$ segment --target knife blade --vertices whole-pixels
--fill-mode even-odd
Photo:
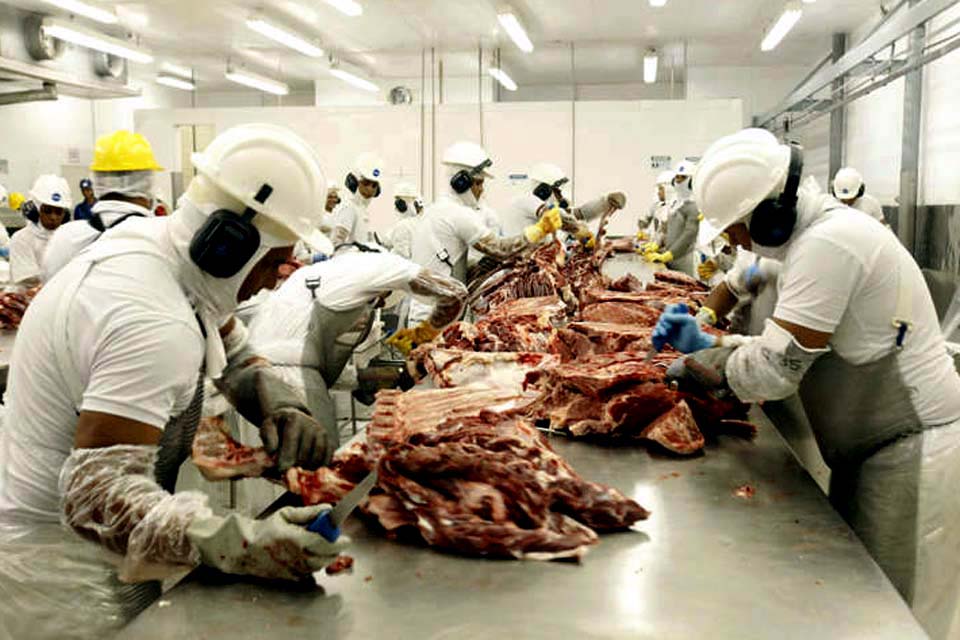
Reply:
[[[323,512],[307,527],[308,531],[319,534],[331,542],[337,541],[341,533],[340,528],[347,518],[353,511],[368,495],[376,483],[378,478],[377,471],[375,470],[369,474],[353,489],[348,493],[332,508]]]

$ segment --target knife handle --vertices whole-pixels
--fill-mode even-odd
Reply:
[[[334,542],[341,536],[341,529],[334,524],[331,518],[332,509],[324,511],[307,526],[308,531],[319,534],[330,542]]]

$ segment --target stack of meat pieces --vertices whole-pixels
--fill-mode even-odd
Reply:
[[[406,392],[382,391],[366,439],[338,452],[330,468],[309,472],[293,468],[283,478],[289,490],[300,495],[305,503],[336,502],[373,468],[378,469],[378,483],[362,510],[374,517],[389,536],[415,536],[434,547],[463,554],[492,557],[538,559],[578,558],[597,540],[597,532],[623,530],[650,515],[641,506],[614,489],[583,480],[521,414],[532,397],[483,387]],[[251,475],[257,465],[265,472],[273,465],[263,464],[262,451],[241,447],[231,441],[219,424],[208,420],[201,426],[193,458],[208,477],[225,478],[229,465],[238,464],[236,475]],[[232,458],[217,457],[212,441],[220,439],[219,451],[232,451]]]
[[[10,292],[0,294],[0,329],[14,329],[18,328],[27,309],[30,303],[41,287],[36,287],[27,290],[23,293]]]

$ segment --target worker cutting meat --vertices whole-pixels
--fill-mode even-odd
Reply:
[[[543,213],[537,222],[526,227],[521,235],[500,237],[484,224],[479,203],[484,191],[484,181],[493,177],[489,170],[493,163],[486,151],[477,144],[469,142],[457,142],[447,149],[443,156],[443,163],[447,169],[447,192],[425,210],[413,241],[412,258],[414,262],[435,272],[465,282],[467,275],[467,255],[470,247],[496,260],[504,260],[543,240],[546,236],[561,229],[562,223],[559,208],[553,207]],[[408,321],[419,331],[417,343],[431,334],[435,336],[439,328],[430,324],[432,305],[413,300]]]
[[[780,144],[768,131],[749,129],[717,141],[704,155],[696,179],[697,198],[709,223],[760,256],[782,260],[778,301],[772,318],[758,338],[716,338],[703,332],[695,319],[676,307],[664,313],[653,334],[657,348],[670,344],[690,355],[675,364],[670,373],[683,384],[730,388],[744,403],[782,399],[798,390],[824,458],[832,470],[829,499],[867,547],[933,639],[946,638],[960,597],[960,505],[954,495],[960,480],[960,379],[947,352],[933,303],[918,265],[894,236],[878,222],[849,214],[849,209],[820,190],[813,179],[803,182],[803,151],[797,146]]]
[[[459,317],[466,295],[466,287],[452,278],[434,273],[402,257],[389,252],[362,247],[340,251],[330,260],[299,269],[262,303],[250,325],[250,341],[256,352],[275,364],[285,380],[300,391],[313,415],[322,417],[325,424],[335,424],[333,401],[328,392],[341,375],[357,345],[364,341],[374,320],[376,310],[384,305],[393,293],[410,293],[423,297],[434,303],[428,325],[440,329]],[[416,330],[399,331],[391,341],[407,351],[421,338]]]
[[[696,167],[691,161],[684,161],[678,166],[672,183],[677,197],[671,204],[667,219],[664,243],[663,247],[653,250],[649,245],[643,248],[642,253],[649,262],[664,264],[670,269],[682,272],[692,276],[697,275],[694,266],[694,251],[699,228],[699,209],[693,195],[694,174]]]
[[[43,261],[44,279],[48,280],[84,248],[97,240],[103,232],[129,219],[140,217],[154,217],[154,174],[162,169],[155,160],[150,143],[141,135],[122,130],[98,138],[90,168],[93,173],[93,189],[99,199],[90,209],[90,216],[64,224],[53,234],[46,248]]]
[[[407,259],[411,258],[414,232],[423,211],[423,200],[415,186],[405,181],[397,184],[394,190],[394,208],[400,219],[393,225],[386,235],[385,246],[398,255]]]
[[[637,240],[641,243],[652,243],[657,247],[662,246],[665,239],[666,224],[670,211],[671,202],[668,198],[668,189],[672,188],[672,183],[675,175],[674,171],[663,171],[657,177],[655,197],[646,215],[638,216],[638,227]]]
[[[611,209],[622,209],[626,203],[626,196],[621,193],[611,193],[581,206],[571,209],[570,204],[563,193],[563,187],[571,181],[566,173],[558,166],[548,163],[540,163],[532,167],[528,173],[530,185],[528,191],[515,198],[509,207],[503,212],[502,219],[503,235],[508,237],[522,234],[527,227],[537,223],[543,213],[553,207],[559,207],[563,223],[562,229],[580,241],[588,242],[594,238],[586,223],[597,219]]]
[[[111,230],[60,271],[37,296],[24,319],[12,357],[5,418],[0,439],[0,584],[19,598],[4,600],[0,623],[12,637],[64,637],[122,622],[158,595],[158,579],[202,563],[225,572],[299,581],[333,560],[340,547],[303,527],[320,513],[318,508],[285,508],[263,520],[214,515],[198,492],[173,493],[178,469],[189,453],[201,406],[204,375],[209,376],[249,421],[258,425],[267,450],[277,455],[280,471],[296,465],[314,469],[328,461],[336,445],[329,437],[330,426],[317,421],[292,389],[247,346],[247,329],[231,316],[238,301],[274,284],[298,237],[314,244],[326,184],[313,150],[301,139],[283,127],[255,124],[228,129],[192,158],[197,174],[173,216],[131,220]],[[94,543],[83,541],[59,525],[59,521]],[[18,566],[28,560],[32,570],[25,576]],[[109,563],[99,554],[113,552]]]
[[[64,178],[54,175],[41,175],[36,180],[30,193],[32,206],[24,207],[23,211],[28,223],[24,228],[14,233],[10,240],[10,262],[11,282],[21,288],[35,287],[43,282],[43,257],[48,243],[54,232],[65,222],[69,220],[69,212],[72,205],[71,193],[67,182]]]
[[[383,160],[372,153],[364,153],[357,158],[354,168],[346,175],[345,182],[348,192],[346,199],[333,210],[330,223],[333,244],[336,247],[342,244],[354,242],[368,242],[372,240],[369,227],[369,205],[372,199],[379,197],[381,190],[381,182],[383,175]]]

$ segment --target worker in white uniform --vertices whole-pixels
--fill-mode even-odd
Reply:
[[[666,225],[664,243],[661,250],[656,252],[644,251],[646,259],[650,262],[666,264],[667,268],[695,276],[694,251],[699,229],[699,209],[693,195],[693,184],[696,165],[689,161],[683,161],[676,169],[673,184],[676,197],[671,204]]]
[[[587,242],[594,237],[586,224],[595,220],[611,209],[622,209],[626,203],[625,195],[619,192],[609,194],[582,206],[571,209],[570,203],[563,193],[563,187],[570,182],[568,175],[558,166],[548,163],[542,163],[532,166],[528,173],[529,185],[527,190],[512,201],[509,207],[501,214],[502,234],[507,237],[519,235],[529,226],[536,223],[544,211],[554,207],[559,207],[563,223],[563,231],[572,234],[576,239]]]
[[[10,242],[10,261],[11,283],[22,288],[38,286],[43,282],[43,257],[48,243],[53,234],[64,222],[69,220],[72,201],[69,185],[64,178],[54,175],[41,175],[36,180],[30,193],[32,201],[36,206],[36,211],[29,207],[25,214],[29,222],[25,227],[14,233]]]
[[[834,177],[833,186],[833,195],[844,204],[852,208],[867,214],[882,223],[888,226],[880,202],[870,194],[866,193],[866,188],[863,177],[855,168],[841,168]]]
[[[286,381],[300,390],[313,415],[334,420],[334,404],[329,392],[342,373],[357,345],[363,342],[374,321],[376,310],[387,304],[388,296],[398,293],[413,293],[435,303],[429,321],[430,326],[442,328],[459,317],[467,293],[464,285],[449,277],[434,273],[407,259],[389,252],[352,247],[337,253],[331,260],[300,268],[262,303],[250,326],[250,342],[256,352],[269,360],[280,369]],[[404,333],[395,342],[403,342]]]
[[[458,141],[444,152],[442,161],[447,171],[446,192],[434,203],[425,209],[413,241],[412,258],[414,262],[433,271],[462,282],[466,281],[468,248],[473,247],[483,254],[497,260],[504,260],[543,240],[548,235],[561,229],[562,223],[559,209],[555,207],[543,213],[538,221],[525,228],[521,236],[499,237],[483,223],[478,204],[483,193],[485,180],[494,176],[488,171],[493,163],[486,151],[476,143]],[[428,322],[432,311],[432,305],[413,300],[408,320],[419,331],[417,343],[430,339],[437,334],[439,329]]]
[[[0,224],[0,257],[9,257],[9,244],[10,238],[4,225]],[[18,207],[12,207],[11,199],[6,189],[0,184],[0,208],[10,208],[16,210],[20,207],[18,202]]]
[[[150,144],[143,136],[122,129],[113,133],[102,136],[97,141],[90,169],[93,173],[93,188],[98,200],[91,208],[91,217],[62,225],[52,236],[46,248],[43,262],[44,280],[48,281],[77,254],[95,241],[107,230],[130,219],[138,217],[154,217],[154,174],[162,169],[155,160]]]
[[[695,319],[680,309],[668,309],[654,330],[654,344],[659,348],[668,343],[691,355],[678,361],[669,372],[683,384],[728,388],[747,403],[785,398],[798,390],[824,458],[832,470],[829,499],[854,530],[909,605],[932,639],[946,638],[960,598],[960,506],[955,491],[960,484],[960,380],[945,345],[933,303],[918,265],[897,238],[876,221],[850,215],[848,208],[821,191],[812,177],[803,182],[803,151],[797,146],[781,144],[766,130],[750,129],[719,140],[705,152],[696,179],[697,200],[712,227],[726,230],[732,239],[762,256],[782,260],[777,305],[761,336],[716,338],[703,332]]]
[[[399,219],[387,233],[383,244],[394,253],[407,259],[411,257],[414,232],[424,208],[422,198],[414,185],[407,182],[399,182],[394,189],[394,209]]]
[[[348,193],[345,200],[334,209],[330,224],[332,228],[331,239],[335,247],[345,244],[356,242],[366,243],[373,240],[369,227],[369,215],[368,208],[372,199],[379,197],[384,168],[382,159],[371,153],[363,153],[357,159],[354,167],[346,176],[345,183]]]
[[[86,621],[95,627],[117,623],[146,604],[144,595],[159,595],[158,579],[201,563],[225,572],[301,581],[333,560],[341,547],[304,528],[323,507],[285,508],[263,520],[214,515],[198,492],[172,493],[179,466],[189,455],[202,401],[203,379],[208,375],[247,419],[258,426],[267,451],[278,454],[278,471],[297,465],[312,469],[329,461],[336,445],[335,426],[316,421],[291,387],[283,383],[269,364],[249,349],[246,328],[232,316],[238,301],[276,284],[278,267],[287,260],[298,237],[314,243],[326,182],[311,146],[286,128],[253,123],[225,130],[191,160],[197,173],[174,215],[132,220],[111,230],[68,264],[37,294],[24,318],[12,356],[4,422],[0,435],[0,554],[7,560],[30,551],[47,527],[63,524],[104,548],[74,557],[72,537],[28,557],[33,575],[1,571],[17,563],[0,563],[0,592],[33,593],[1,604],[0,626],[31,630],[2,637],[47,637],[37,631],[49,624]],[[30,607],[55,606],[60,597],[65,604],[43,616],[32,616]],[[22,539],[7,532],[28,526],[33,533]],[[104,549],[115,554],[117,571],[110,569],[114,562],[101,556]],[[25,611],[15,609],[26,597],[31,604]]]
[[[664,171],[657,176],[655,196],[646,215],[638,216],[638,229],[637,240],[641,243],[653,243],[658,249],[664,244],[666,224],[670,211],[669,189],[672,189],[672,185],[675,175],[674,171]]]

